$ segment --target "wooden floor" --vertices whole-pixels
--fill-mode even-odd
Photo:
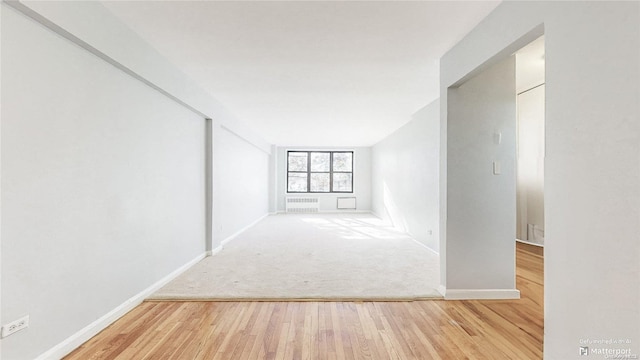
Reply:
[[[543,262],[542,257],[517,248],[517,286],[522,296],[520,300],[488,301],[447,301],[441,300],[406,302],[145,302],[69,355],[64,359],[235,359],[475,359],[541,359],[543,335]]]

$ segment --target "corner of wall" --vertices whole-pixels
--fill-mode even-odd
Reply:
[[[118,306],[58,344],[40,355],[34,360],[41,360],[60,359],[64,357],[93,337],[140,304],[149,296],[206,257],[208,253],[203,253],[180,267],[147,288],[135,295]]]

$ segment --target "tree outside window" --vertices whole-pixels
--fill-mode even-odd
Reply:
[[[287,192],[292,193],[353,193],[353,151],[287,151]]]

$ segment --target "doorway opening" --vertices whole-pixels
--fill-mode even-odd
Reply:
[[[521,297],[516,285],[516,248],[521,249],[522,245],[542,249],[542,247],[517,242],[516,238],[527,241],[544,239],[544,214],[529,210],[525,205],[542,209],[544,201],[537,197],[517,199],[519,193],[541,194],[544,183],[544,37],[544,28],[541,24],[464,76],[446,89],[446,137],[445,196],[446,202],[444,218],[446,222],[443,246],[445,255],[441,271],[447,299],[505,299]],[[524,66],[529,47],[537,46],[543,50],[536,60],[538,72],[531,71],[525,72],[532,80],[522,75],[516,78],[516,58]],[[528,188],[516,186],[516,178],[527,178],[525,170],[536,175],[537,182]],[[541,116],[543,120],[531,123],[518,120],[519,110],[523,117],[530,112]],[[527,108],[527,100],[542,100],[542,106],[532,105]],[[533,157],[533,167],[527,165],[523,158]],[[533,144],[533,156],[528,156],[528,142]],[[529,215],[539,217],[534,220],[529,220]],[[527,227],[532,235],[526,236]]]
[[[542,256],[544,244],[544,168],[545,146],[545,56],[544,35],[520,49],[516,54],[516,88],[517,94],[516,103],[517,107],[516,160],[516,239],[519,246]]]

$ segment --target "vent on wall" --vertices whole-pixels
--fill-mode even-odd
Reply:
[[[285,201],[286,203],[286,213],[317,213],[319,210],[319,198],[315,197],[286,197]]]
[[[337,209],[346,209],[355,210],[356,208],[356,198],[354,197],[339,197],[341,198],[337,198]]]

